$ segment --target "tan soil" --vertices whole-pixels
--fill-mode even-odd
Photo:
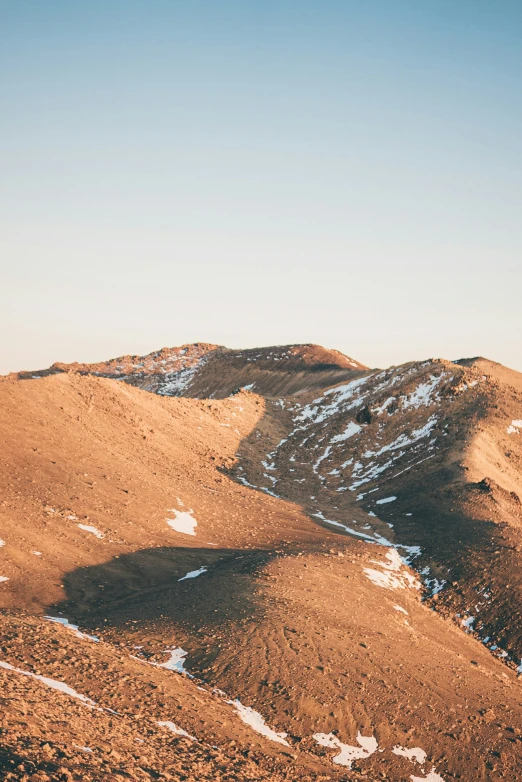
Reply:
[[[296,346],[231,357],[214,346],[203,346],[203,354],[218,356],[200,366],[183,392],[198,395],[213,382],[219,397],[256,379],[266,396],[244,391],[223,399],[168,398],[76,368],[36,379],[0,378],[0,553],[2,644],[0,660],[26,672],[62,681],[98,704],[95,710],[33,678],[0,667],[3,705],[0,740],[0,771],[6,779],[98,780],[119,779],[395,779],[426,778],[433,766],[443,780],[514,780],[520,772],[522,737],[521,685],[516,670],[522,648],[520,553],[522,435],[506,433],[510,421],[522,418],[522,376],[490,362],[424,362],[372,373],[302,345],[286,373],[273,360]],[[346,767],[331,763],[338,751],[319,746],[312,734],[333,732],[346,745],[357,746],[357,732],[377,739],[379,751]],[[227,700],[236,698],[260,712],[272,730],[287,733],[288,747],[265,738],[241,721]],[[195,537],[177,532],[166,523],[173,510],[190,511],[197,522]],[[165,663],[173,646],[187,650],[185,666],[195,679],[147,663]],[[392,571],[387,553],[394,545],[419,546],[423,553]],[[42,617],[60,613],[102,639],[98,644]],[[346,401],[332,406],[336,391],[324,393],[333,383],[362,382]],[[424,748],[428,760],[422,765],[391,752],[395,746]],[[156,725],[168,719],[198,738],[196,743]],[[382,536],[389,546],[356,537],[324,520],[333,520],[366,537]],[[419,388],[434,383],[426,403],[415,406]],[[393,461],[351,492],[351,484]],[[179,582],[186,573],[205,566],[207,572]],[[433,596],[434,578],[448,582]],[[468,630],[461,622],[472,614],[477,618]],[[348,423],[360,430],[343,440]],[[397,589],[378,585],[391,576]],[[100,530],[101,539],[77,524]],[[202,358],[196,345],[190,360]]]

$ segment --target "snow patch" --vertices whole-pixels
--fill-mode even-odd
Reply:
[[[97,538],[101,539],[105,536],[94,526],[90,525],[78,524],[77,526],[81,529],[96,536]]]
[[[296,417],[295,420],[299,422],[309,421],[315,423],[321,423],[329,417],[340,411],[342,403],[351,400],[358,388],[369,380],[370,376],[359,378],[346,384],[330,389],[323,394],[323,396],[316,399],[310,404],[305,406]],[[346,406],[345,410],[362,405],[365,397],[359,397]],[[331,402],[320,409],[318,405],[325,402],[327,397],[333,397]]]
[[[175,509],[170,509],[170,512],[174,514],[174,518],[167,518],[166,521],[171,528],[180,533],[194,536],[196,535],[195,528],[197,526],[197,522],[192,515],[193,511],[179,511]]]
[[[335,436],[329,441],[332,443],[336,443],[344,441],[348,439],[356,434],[362,430],[362,427],[354,422],[349,422],[345,429],[343,433]]]
[[[441,592],[447,582],[445,579],[440,580],[436,578],[426,578],[424,582],[427,587],[430,591],[432,596],[433,596]]]
[[[423,749],[419,748],[414,748],[408,749],[398,745],[392,748],[393,754],[405,757],[414,762],[416,762],[421,765],[424,765],[427,757],[427,753]]]
[[[71,623],[65,618],[61,617],[55,617],[48,615],[44,616],[45,620],[60,624],[68,629],[73,631],[76,636],[82,639],[88,639],[97,642],[100,640],[98,637],[84,633],[80,631],[78,626]]]
[[[403,409],[407,409],[411,407],[417,409],[422,406],[429,406],[434,400],[432,397],[432,393],[447,374],[443,373],[437,377],[432,375],[430,381],[422,383],[408,396],[402,398],[402,405]]]
[[[243,722],[251,726],[256,731],[270,740],[284,745],[289,746],[286,740],[287,733],[283,732],[278,733],[271,729],[266,723],[263,717],[256,711],[249,707],[244,706],[239,699],[226,701],[229,704],[234,706]]]
[[[342,765],[351,768],[352,764],[354,760],[367,758],[377,751],[378,747],[378,741],[372,736],[364,738],[359,731],[356,740],[360,746],[358,747],[348,745],[343,743],[333,734],[316,733],[313,737],[317,743],[322,746],[340,750],[339,754],[334,756],[332,760],[334,764]]]
[[[398,498],[396,496],[392,496],[390,497],[381,499],[376,501],[376,504],[379,505],[386,504],[394,501]]]
[[[372,408],[372,412],[376,415],[378,416],[382,414],[389,406],[395,399],[395,397],[388,397],[386,400],[380,407]]]
[[[441,776],[435,772],[435,767],[433,767],[429,774],[425,777],[421,777],[410,775],[410,779],[414,782],[445,782]]]
[[[420,589],[420,584],[415,576],[403,569],[403,562],[396,549],[392,548],[386,553],[386,557],[390,562],[381,562],[370,559],[370,562],[380,566],[383,570],[379,571],[371,568],[363,568],[365,575],[376,585],[383,588],[392,589],[400,589],[409,588]]]
[[[176,371],[166,374],[162,383],[157,390],[158,395],[167,396],[182,396],[184,391],[188,388],[194,377],[200,368],[206,363],[207,358],[205,355],[191,367],[186,367]]]
[[[312,466],[313,472],[317,473],[319,466],[323,460],[325,460],[329,455],[331,451],[331,446],[327,446],[324,452],[317,460]]]
[[[38,680],[48,687],[59,691],[82,702],[91,708],[95,707],[96,703],[89,698],[79,693],[65,683],[40,675],[37,675],[32,673],[15,667],[10,664],[0,660],[0,668],[12,671],[21,675],[29,677]]]
[[[171,721],[159,721],[157,724],[162,727],[165,727],[172,732],[176,734],[190,739],[193,741],[198,741],[195,737],[191,735],[183,729],[177,726]]]
[[[337,521],[326,519],[321,511],[310,515],[317,517],[324,522],[335,526],[341,528],[353,536],[362,538],[367,541],[381,545],[391,546],[393,544],[383,537],[374,532],[375,538],[365,533],[360,532]]]
[[[164,652],[170,654],[170,659],[164,663],[159,664],[155,663],[158,667],[162,667],[179,673],[188,674],[184,667],[184,662],[188,653],[180,647],[164,650]]]
[[[179,581],[183,581],[189,579],[195,578],[204,573],[208,570],[206,567],[200,567],[200,568],[196,570],[190,571],[183,577],[177,580]]]

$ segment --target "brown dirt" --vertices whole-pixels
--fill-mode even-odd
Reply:
[[[55,363],[49,369],[14,373],[15,378],[28,379],[66,372],[72,372],[113,378],[161,395],[203,398],[224,398],[243,386],[255,387],[256,392],[265,395],[287,395],[314,388],[322,388],[355,376],[367,367],[337,351],[310,344],[279,346],[255,349],[234,350],[206,343],[196,343],[175,348],[164,348],[144,356],[125,356],[93,364],[74,363],[70,364]]]
[[[222,357],[190,382],[217,384],[219,397],[242,377],[262,376],[268,398],[244,391],[220,400],[172,399],[105,378],[70,370],[23,382],[17,377],[0,380],[0,538],[0,563],[3,637],[0,660],[21,670],[61,681],[97,703],[98,711],[19,672],[1,668],[3,708],[0,739],[0,770],[11,779],[312,779],[425,779],[433,767],[443,780],[514,780],[519,774],[522,738],[521,684],[516,672],[522,646],[520,611],[521,435],[506,433],[511,421],[522,418],[522,376],[481,359],[468,366],[439,361],[406,365],[383,373],[328,366],[316,350],[307,369],[303,349],[293,370],[272,369],[274,355]],[[346,766],[331,763],[338,751],[320,746],[312,735],[333,733],[344,744],[357,747],[357,733],[377,739],[379,750]],[[227,700],[237,698],[261,713],[272,730],[287,733],[288,746],[268,740],[243,723]],[[177,532],[166,523],[173,510],[190,512],[197,521],[195,537]],[[196,679],[148,663],[164,664],[173,646],[187,650],[185,667]],[[42,617],[60,613],[102,639],[98,644]],[[392,752],[395,746],[424,748],[428,758],[422,765]],[[394,545],[420,546],[421,552],[398,548],[416,570],[392,561]],[[156,723],[169,720],[199,739],[176,736]],[[203,575],[179,581],[186,573],[206,566]],[[285,383],[296,396],[277,399]],[[435,578],[447,584],[434,596]],[[461,622],[473,614],[475,621],[468,629]],[[98,529],[101,538],[77,524]],[[344,382],[331,392],[329,383]]]

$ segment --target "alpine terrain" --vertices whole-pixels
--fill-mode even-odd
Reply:
[[[387,780],[393,782],[522,780],[522,375],[487,359],[429,360],[374,370],[336,351],[309,344],[238,351],[200,343],[92,364],[67,364],[0,377],[0,779],[29,781],[180,780],[244,781]]]

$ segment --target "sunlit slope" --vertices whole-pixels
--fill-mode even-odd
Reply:
[[[285,534],[319,534],[314,524],[289,506],[277,505],[285,520],[280,530],[270,522],[275,500],[243,488],[220,471],[233,460],[237,446],[263,416],[264,400],[246,392],[221,402],[165,399],[114,381],[64,374],[31,381],[0,381],[0,480],[2,496],[0,507],[2,539],[0,575],[9,579],[0,594],[4,607],[42,607],[63,595],[62,576],[76,567],[104,562],[122,554],[146,549],[171,548],[176,558],[176,572],[180,577],[194,564],[191,549],[209,549],[206,555],[212,560],[214,548],[265,546]],[[189,512],[196,522],[195,535],[176,530],[183,527],[183,514]]]
[[[338,351],[311,344],[278,346],[252,349],[236,350],[206,343],[195,343],[173,348],[164,348],[144,356],[125,356],[92,364],[79,363],[65,364],[59,362],[44,370],[21,372],[13,376],[22,379],[30,379],[61,373],[74,373],[112,378],[164,396],[179,396],[224,398],[243,386],[267,396],[296,393],[314,388],[322,388],[358,374],[367,367]]]
[[[54,723],[63,763],[82,779],[104,779],[103,773],[187,774],[187,778],[300,778],[474,780],[515,779],[520,761],[522,715],[517,667],[517,483],[519,387],[478,367],[431,360],[379,372],[361,371],[326,389],[267,399],[246,390],[221,400],[170,399],[113,380],[67,372],[32,380],[4,379],[0,384],[1,563],[4,643],[1,659],[11,740],[3,744],[6,757],[26,752],[44,768],[41,747]],[[509,451],[510,485],[479,471]],[[65,684],[103,709],[93,724],[89,706],[37,677]],[[30,746],[21,746],[20,707],[31,700]],[[76,623],[98,642],[43,618],[44,614]],[[495,457],[478,463],[484,436],[495,442]],[[157,723],[168,721],[198,739],[202,746],[192,750],[192,740]],[[74,720],[65,726],[65,696],[74,702]],[[132,750],[146,734],[149,756]],[[53,689],[50,714],[41,706]],[[120,758],[106,759],[111,744]]]

